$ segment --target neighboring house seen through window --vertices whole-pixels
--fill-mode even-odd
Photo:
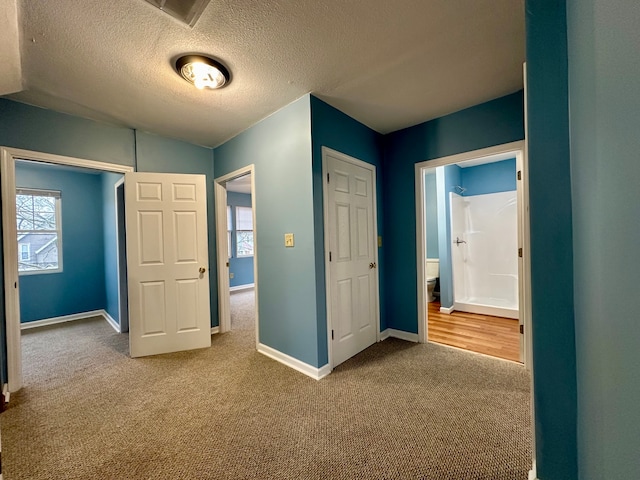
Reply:
[[[237,257],[241,257],[252,256],[254,253],[253,238],[253,223],[252,208],[248,207],[236,206],[236,251]]]
[[[16,192],[16,216],[17,236],[19,248],[18,253],[18,269],[20,274],[51,272],[57,272],[62,270],[61,220],[60,215],[61,193],[58,191],[38,190],[18,188]]]

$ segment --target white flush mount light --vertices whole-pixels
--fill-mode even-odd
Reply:
[[[226,67],[219,62],[203,55],[185,55],[178,58],[176,62],[176,70],[183,78],[194,85],[199,89],[214,89],[221,88],[230,82],[230,77],[229,72]]]

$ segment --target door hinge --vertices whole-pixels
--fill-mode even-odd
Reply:
[[[524,334],[524,325],[522,324],[519,325],[519,330],[520,334]]]
[[[331,330],[331,338],[333,341],[334,337],[334,330]]]
[[[331,263],[332,259],[332,254],[330,250],[329,255],[329,260]]]
[[[523,256],[523,250],[520,246],[520,248],[518,248],[518,257],[522,258]]]
[[[521,180],[522,178],[522,176],[521,171],[518,171],[517,174],[517,180]]]
[[[327,183],[330,183],[330,175],[331,174],[327,173]]]
[[[17,282],[14,282],[14,288],[17,288]]]

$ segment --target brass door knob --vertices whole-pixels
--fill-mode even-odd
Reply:
[[[369,266],[370,269],[373,269],[377,267],[377,264],[375,262],[371,262]]]
[[[204,267],[200,267],[199,269],[199,273],[202,274],[204,274],[206,272],[206,268]]]

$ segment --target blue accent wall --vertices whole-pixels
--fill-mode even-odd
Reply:
[[[569,137],[567,42],[565,1],[526,0],[527,84],[531,252],[532,327],[537,472],[540,480],[562,479],[571,480],[578,478],[576,443],[576,348],[574,311],[572,209]],[[590,261],[596,261],[593,251]]]
[[[26,323],[32,321],[101,309],[105,307],[105,281],[101,176],[62,169],[35,163],[16,163],[16,187],[56,190],[61,191],[62,250],[63,272],[51,273],[24,275],[19,276],[21,322]]]
[[[573,229],[573,248],[576,351],[578,472],[581,479],[640,479],[640,368],[640,296],[637,291],[640,280],[640,160],[638,154],[640,150],[640,31],[638,27],[640,4],[637,0],[568,0],[567,5],[569,98]],[[562,117],[565,113],[554,108],[549,95],[537,101],[544,101],[539,110],[550,108],[552,114]],[[537,72],[541,77],[548,66],[541,61]],[[566,173],[568,159],[565,154],[560,160]],[[562,328],[566,343],[570,341],[566,326]],[[571,419],[568,405],[563,414]],[[567,209],[567,199],[561,205],[562,210]],[[565,354],[565,361],[571,361],[571,354]]]
[[[438,237],[439,232],[438,223],[438,200],[437,189],[436,172],[433,171],[425,174],[425,206],[426,228],[426,240],[427,244],[426,253],[426,257],[432,259],[439,258]]]
[[[461,169],[461,186],[466,189],[462,195],[469,196],[512,191],[516,190],[516,158],[497,162],[469,167]]]
[[[210,227],[209,246],[210,257],[211,321],[212,326],[218,325],[217,304],[217,280],[215,274],[215,239],[213,233],[213,150],[179,141],[138,132],[132,129],[89,120],[0,98],[0,145],[4,146],[131,166],[137,166],[140,171],[161,171],[183,173],[197,173],[207,175],[208,219]],[[6,361],[6,344],[4,312],[3,308],[0,312],[0,333],[2,337],[2,359]],[[2,374],[2,381],[7,382],[6,362]],[[4,292],[3,277],[0,275],[0,289]],[[0,265],[4,261],[0,251]]]
[[[116,322],[120,323],[119,300],[118,263],[116,216],[115,183],[122,179],[123,175],[113,173],[105,172],[100,174],[101,182],[103,225],[104,259],[105,283],[105,310]]]
[[[314,215],[313,208],[311,142],[311,113],[309,96],[307,95],[282,109],[215,149],[215,176],[219,177],[251,164],[255,165],[255,249],[257,256],[257,277],[259,281],[258,307],[260,316],[259,342],[318,368],[327,363],[326,351],[319,352],[316,299]],[[284,248],[284,233],[295,233],[295,248]]]
[[[318,347],[325,365],[328,361],[327,327],[325,276],[324,226],[323,207],[322,146],[327,147],[373,165],[376,167],[376,192],[378,235],[383,236],[383,246],[378,249],[378,273],[380,297],[380,329],[385,330],[388,326],[385,315],[386,263],[383,253],[386,248],[383,232],[384,220],[383,186],[382,181],[383,171],[383,136],[316,97],[311,96],[311,128],[313,152],[313,187],[315,246],[315,258],[318,322],[317,327],[319,342]]]
[[[417,333],[416,221],[415,200],[415,163],[524,139],[523,91],[513,94],[390,134],[385,136],[384,187],[384,210],[394,214],[385,216],[384,230],[386,278],[394,280],[385,283],[385,294],[387,326],[408,332]]]
[[[251,195],[234,192],[227,192],[227,205],[232,207],[232,224],[231,247],[229,272],[234,274],[234,278],[230,278],[229,283],[231,287],[250,284],[254,284],[254,271],[253,256],[247,257],[237,257],[236,252],[236,223],[235,206],[252,207],[252,202]]]

